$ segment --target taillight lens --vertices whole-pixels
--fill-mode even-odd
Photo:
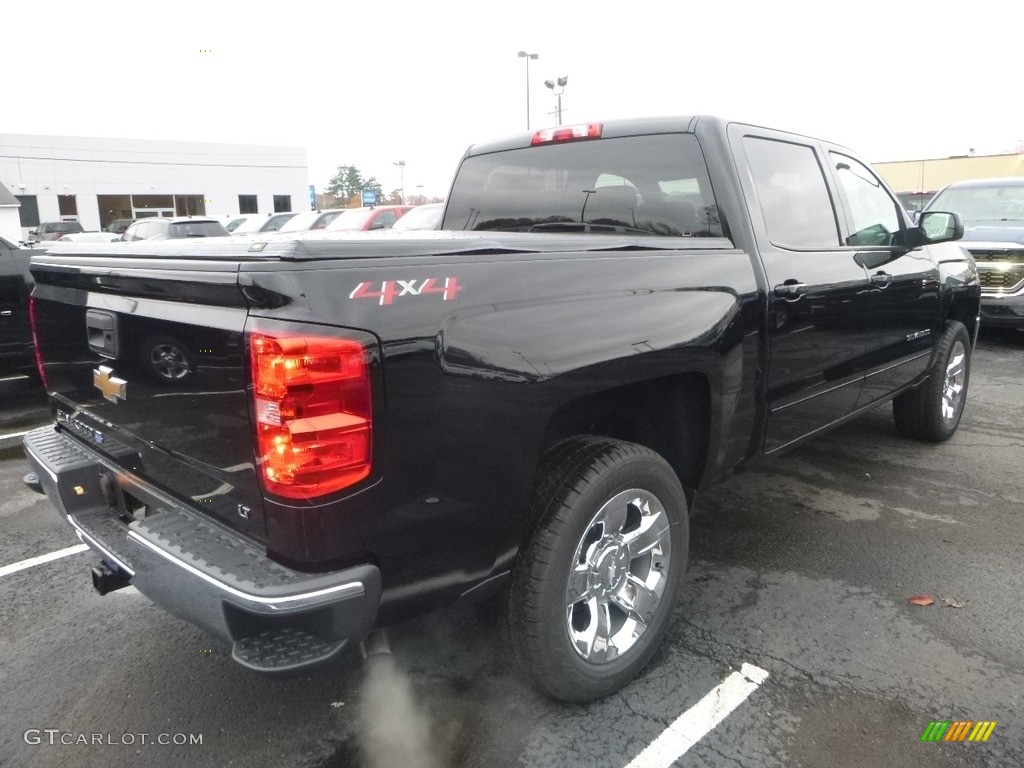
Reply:
[[[37,327],[36,310],[36,300],[34,295],[30,295],[28,308],[31,334],[33,343],[35,363],[40,380],[44,390],[49,390],[48,380],[41,352]]]
[[[371,470],[372,405],[368,354],[362,343],[351,340],[317,336],[252,333],[249,340],[256,423],[259,475],[266,491],[287,498],[308,499],[339,491],[367,477]]]

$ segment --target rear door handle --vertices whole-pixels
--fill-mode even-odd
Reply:
[[[807,291],[807,284],[798,281],[793,279],[790,279],[774,287],[774,292],[776,296],[789,299],[797,299]]]
[[[870,277],[870,281],[873,286],[884,288],[888,286],[893,280],[893,276],[883,271],[879,271]]]

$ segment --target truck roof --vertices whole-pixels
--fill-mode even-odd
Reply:
[[[693,132],[698,119],[716,120],[720,118],[691,116],[667,116],[624,119],[589,121],[600,123],[602,127],[602,138],[610,138],[640,134]],[[538,131],[531,131],[517,133],[504,137],[471,145],[465,154],[469,156],[529,146],[533,137]]]
[[[789,130],[775,128],[748,121],[728,119],[720,116],[708,115],[692,115],[690,116],[667,116],[588,121],[577,125],[599,123],[602,127],[601,138],[614,138],[646,134],[671,133],[695,133],[698,124],[711,125],[722,131],[732,122],[770,130],[808,139],[817,139],[836,146],[840,145],[822,137],[812,137]],[[533,138],[539,131],[533,130],[471,145],[465,154],[465,157],[530,146]],[[564,129],[571,126],[558,126]],[[550,127],[540,130],[552,130]]]

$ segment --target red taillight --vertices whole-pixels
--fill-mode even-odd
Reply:
[[[367,477],[371,470],[372,405],[367,351],[361,343],[352,340],[315,336],[273,335],[252,332],[249,342],[256,423],[259,475],[266,491],[287,498],[308,499],[339,491]]]
[[[602,123],[588,123],[583,124],[545,129],[535,132],[531,140],[531,145],[600,138],[602,134]]]
[[[39,337],[37,328],[36,309],[36,301],[34,295],[29,295],[29,319],[34,351],[35,362],[38,374],[44,390],[49,391],[48,380],[44,365],[39,342]]]

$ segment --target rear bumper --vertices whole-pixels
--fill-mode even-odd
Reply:
[[[68,434],[47,426],[29,433],[23,441],[26,455],[47,496],[77,532],[79,538],[109,565],[129,575],[133,585],[163,609],[199,626],[232,645],[235,660],[255,670],[273,672],[307,667],[339,655],[345,646],[362,640],[375,624],[381,591],[380,571],[370,563],[329,573],[308,574],[292,570],[270,559],[260,545],[119,468]],[[112,494],[127,493],[145,505],[145,515],[139,519],[117,512]]]

